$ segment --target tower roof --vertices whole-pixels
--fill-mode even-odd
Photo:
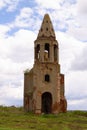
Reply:
[[[45,14],[43,20],[41,27],[38,34],[38,38],[41,37],[50,37],[50,36],[55,38],[55,34],[52,23],[48,14]]]

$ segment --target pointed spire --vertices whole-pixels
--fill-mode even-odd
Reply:
[[[42,24],[38,34],[38,38],[43,37],[54,37],[55,39],[55,34],[52,23],[48,14],[44,14],[46,15],[44,16]]]

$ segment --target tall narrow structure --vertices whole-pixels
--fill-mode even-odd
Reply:
[[[66,112],[67,108],[67,103],[64,94],[64,75],[60,73],[59,54],[58,42],[57,42],[55,34],[52,23],[48,14],[45,14],[41,27],[38,34],[37,38],[34,43],[34,64],[33,68],[29,71],[26,70],[24,74],[24,107],[25,111],[33,111],[33,112],[38,114],[43,113],[53,113]]]

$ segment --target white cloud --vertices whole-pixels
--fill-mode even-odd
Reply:
[[[66,98],[68,101],[68,109],[75,109],[73,110],[78,109],[84,109],[82,110],[86,109],[86,105],[85,104],[86,104],[87,94],[87,86],[86,88],[87,81],[86,79],[87,71],[83,71],[83,69],[81,69],[78,71],[76,71],[77,68],[77,70],[80,68],[78,67],[81,60],[82,61],[84,58],[84,63],[83,65],[81,64],[84,69],[85,69],[86,63],[85,61],[87,61],[85,58],[86,58],[86,53],[85,55],[87,48],[86,50],[86,45],[85,45],[81,42],[77,40],[71,36],[67,34],[58,32],[56,32],[58,43],[59,41],[59,61],[61,62],[59,62],[61,66],[61,72],[65,74],[65,92]],[[80,100],[83,105],[82,107],[80,104]],[[74,61],[75,65],[76,66],[72,66]],[[85,47],[85,52],[84,50]],[[84,51],[84,56],[83,54]],[[83,55],[81,56],[78,55]],[[84,105],[83,103],[84,102]]]
[[[53,0],[49,1],[45,0],[44,1],[38,0],[36,0],[37,4],[34,8],[28,7],[21,8],[19,15],[15,16],[15,20],[7,25],[0,25],[0,95],[0,104],[12,104],[12,99],[15,105],[16,103],[17,105],[17,100],[22,100],[23,84],[23,71],[28,68],[30,68],[33,66],[34,50],[34,41],[36,38],[36,34],[30,30],[34,30],[38,32],[39,29],[42,21],[43,14],[48,13],[49,13],[54,26],[56,30],[57,39],[59,43],[59,54],[60,58],[61,72],[65,74],[65,90],[66,97],[68,100],[68,108],[71,109],[75,108],[78,109],[82,109],[86,108],[86,102],[87,96],[86,92],[87,92],[86,86],[87,82],[86,79],[87,71],[86,73],[87,68],[86,65],[87,67],[86,60],[87,62],[86,54],[87,50],[85,45],[83,43],[86,39],[86,28],[87,23],[86,20],[86,2],[84,5],[84,1],[81,5],[81,0],[76,1],[79,3],[68,1],[66,0],[65,2],[60,0]],[[15,7],[17,6],[11,6],[12,3],[13,5],[13,1],[7,1],[2,0],[0,4],[1,9],[2,8],[6,7],[7,10],[11,12],[10,7]],[[17,29],[14,33],[13,29]],[[14,34],[11,34],[11,30],[12,32]],[[8,89],[10,91],[7,91],[7,87]],[[65,30],[65,33],[62,32]],[[18,91],[21,90],[21,92]],[[9,34],[7,33],[10,32]]]
[[[43,16],[43,14],[48,13],[49,13],[51,18],[52,18],[52,20],[54,23],[55,29],[58,29],[58,25],[61,29],[60,25],[61,26],[62,25],[63,26],[69,24],[68,22],[72,21],[72,20],[76,15],[76,5],[70,4],[68,0],[68,3],[67,1],[65,2],[63,1],[61,2],[60,0],[59,1],[57,0],[53,1],[55,0],[51,0],[52,4],[52,6],[51,8],[50,5],[51,7],[50,3],[51,4],[49,1],[42,1],[36,0],[39,4],[36,11],[41,15]],[[44,4],[46,4],[48,8],[49,8],[50,7],[51,9],[48,9],[47,10],[46,6],[43,7]],[[57,8],[53,8],[54,5],[58,7]],[[60,8],[58,8],[59,5]],[[60,4],[62,3],[62,5]],[[65,4],[66,2],[66,6]]]
[[[32,57],[30,53],[28,54],[29,50],[30,47],[33,55],[33,43],[34,37],[35,37],[33,33],[25,30],[21,30],[17,32],[16,32],[14,36],[13,35],[11,42],[10,39],[11,37],[8,38],[7,43],[10,43],[11,50],[12,50],[10,59],[4,59],[4,60],[1,65],[2,65],[1,69],[0,71],[2,75],[1,76],[4,74],[3,78],[1,78],[0,77],[0,81],[2,79],[2,83],[3,82],[6,81],[8,82],[3,85],[7,86],[3,88],[1,92],[4,92],[4,90],[7,87],[8,87],[10,81],[10,85],[8,94],[7,95],[7,91],[5,91],[6,95],[4,96],[3,97],[2,93],[0,98],[2,99],[1,101],[5,104],[11,104],[11,102],[8,102],[9,101],[11,100],[11,96],[12,96],[14,100],[13,104],[17,98],[19,99],[18,95],[21,95],[22,93],[16,93],[17,90],[19,92],[19,89],[20,88],[22,91],[23,86],[19,88],[18,87],[16,84],[15,87],[17,87],[17,89],[13,88],[10,87],[13,86],[15,85],[17,80],[17,83],[21,81],[22,80],[23,82],[23,78],[21,79],[17,77],[18,74],[20,78],[22,74],[23,76],[23,70],[29,68],[28,65],[31,66],[33,65],[29,65],[29,64],[30,60],[30,55],[32,59]],[[59,52],[60,58],[60,63],[62,71],[65,75],[65,83],[66,95],[67,99],[71,99],[68,103],[69,106],[68,107],[69,109],[73,109],[73,107],[74,106],[74,108],[78,108],[75,106],[78,106],[78,103],[74,105],[72,104],[74,103],[71,103],[71,100],[73,101],[74,100],[78,102],[79,102],[79,98],[84,98],[86,95],[86,87],[82,88],[83,83],[84,81],[86,85],[86,79],[84,78],[84,74],[82,71],[81,75],[81,77],[79,73],[72,73],[73,72],[69,69],[71,65],[71,62],[75,56],[76,55],[80,53],[83,49],[83,45],[75,39],[72,37],[64,33],[56,32],[57,37],[59,44],[59,48],[60,54]],[[17,52],[16,49],[21,47],[21,46],[26,49],[20,51],[19,50],[20,54],[25,52],[26,50],[28,55],[26,55],[25,57],[27,56],[27,59],[23,58],[23,59],[22,63],[18,62],[20,63],[16,62],[18,58],[20,62],[20,57]],[[27,41],[31,38],[32,42],[32,44],[30,44],[31,43]],[[11,91],[15,91],[13,92],[15,93],[10,95]],[[6,101],[5,97],[9,98],[7,102]],[[16,60],[15,62],[14,57],[16,55]],[[12,56],[12,51],[14,54],[14,56]],[[80,96],[81,95],[77,93],[82,93],[82,95]],[[28,44],[29,46],[29,48],[27,50]],[[12,86],[12,81],[13,83],[13,85]],[[34,64],[32,63],[30,63],[30,64]],[[8,96],[9,93],[10,96]],[[20,97],[21,99],[23,98],[21,97]],[[10,78],[13,77],[12,79]],[[82,78],[83,76],[83,80]],[[79,81],[80,79],[80,83]],[[16,102],[15,104],[17,104]],[[27,35],[24,35],[25,34]],[[14,80],[14,83],[13,81]]]
[[[87,40],[87,27],[82,26],[84,27],[73,27],[73,26],[69,28],[69,30],[72,34],[74,36],[79,40],[86,42]]]
[[[15,0],[17,1],[13,0],[0,0],[0,9],[4,9],[2,8],[6,7],[6,10],[9,12],[14,11],[12,10],[16,9],[17,6],[19,1],[21,0]]]
[[[87,0],[77,0],[78,4],[77,7],[78,5],[78,11],[80,15],[86,15],[87,17]]]
[[[36,38],[36,34],[31,31],[26,30],[22,29],[15,33],[11,36],[9,36],[5,33],[9,30],[8,27],[5,26],[5,28],[1,33],[4,35],[1,35],[0,42],[0,104],[11,105],[18,105],[18,104],[22,105],[23,89],[23,80],[24,70],[29,69],[33,66],[34,54],[33,50],[34,48],[34,41]],[[20,102],[18,103],[17,104],[17,99]]]
[[[20,13],[16,18],[14,23],[15,25],[16,26],[24,28],[22,27],[29,27],[27,26],[31,27],[33,23],[32,18],[33,14],[33,10],[30,8],[24,8],[22,9],[21,9]]]
[[[74,18],[73,21],[72,20],[69,24],[69,28],[68,33],[69,33],[75,37],[79,40],[83,41],[87,41],[87,0],[77,0],[77,4],[75,5],[75,9],[76,15],[72,18]]]
[[[66,89],[66,93],[69,99],[75,99],[73,100],[78,99],[76,100],[87,98],[87,89],[86,85],[87,83],[86,79],[87,71],[83,72],[84,71],[80,72],[82,71],[78,72],[74,72],[72,71],[66,74],[66,84],[67,88]]]
[[[67,33],[78,39],[78,40],[87,41],[87,13],[86,14],[87,7],[86,0],[82,1],[84,0],[78,0],[77,2],[73,1],[75,2],[65,1],[66,2],[62,1],[63,2],[56,0],[51,0],[50,2],[48,1],[44,1],[36,0],[36,1],[38,4],[38,9],[35,11],[38,11],[39,14],[42,15],[46,13],[49,13],[51,17],[53,22],[54,22],[54,28],[59,30],[64,31],[64,30],[68,32]]]
[[[61,0],[57,0],[53,1],[55,0],[50,0],[50,2],[46,0],[43,1],[39,0],[35,0],[38,4],[40,6],[44,8],[51,9],[59,9],[60,7]]]
[[[34,13],[34,11],[37,13],[38,13],[37,10],[37,8],[34,8],[34,10],[33,9],[29,7],[26,7],[21,9],[19,14],[17,15],[15,19],[12,23],[8,24],[9,27],[13,29],[18,28],[25,28],[29,30],[33,30],[36,31],[37,29],[37,27],[38,29],[41,23],[41,21],[39,17],[40,16],[35,16]]]
[[[59,43],[59,52],[60,60],[59,58],[60,64],[63,66],[61,67],[63,72],[66,73],[68,72],[66,71],[69,71],[71,67],[72,63],[76,56],[77,55],[78,55],[82,52],[84,48],[84,44],[81,44],[83,43],[79,41],[68,34],[66,33],[56,32],[57,39]]]
[[[66,74],[65,75],[65,88],[66,96],[68,104],[68,110],[86,110],[87,108],[87,102],[86,104],[87,100],[87,85],[86,87],[87,81],[86,79],[87,75],[87,71],[83,72],[83,71],[76,72],[70,71]]]
[[[9,83],[7,84],[9,85],[1,87],[0,92],[0,94],[1,98],[5,97],[9,98],[13,98],[12,97],[16,99],[21,99],[23,96],[23,87],[22,86],[18,86],[16,87],[13,85]],[[23,85],[22,83],[21,85]]]
[[[86,101],[87,103],[87,98],[83,98],[85,99],[75,100],[68,100],[68,110],[87,110],[87,106],[86,103],[87,105]],[[85,104],[85,105],[84,106],[84,104]]]
[[[6,38],[6,34],[9,30],[10,32],[10,27],[5,25],[0,25],[0,38],[1,38],[5,36]]]
[[[0,59],[0,68],[1,74],[5,74],[4,75],[6,74],[10,76],[11,74],[16,75],[14,74],[18,75],[16,74],[22,74],[23,72],[26,68],[26,67],[30,67],[32,65],[27,62],[19,63],[15,62],[10,59],[6,59],[8,58],[4,59]],[[31,63],[32,63],[32,62],[31,61]]]
[[[9,36],[5,38],[3,36],[0,40],[1,48],[2,48],[0,57],[3,58],[1,57],[5,58],[9,58],[13,61],[16,62],[20,62],[28,60],[27,56],[30,55],[32,55],[33,58],[33,54],[32,50],[34,45],[34,41],[36,37],[36,35],[31,31],[25,30],[21,29],[23,30],[20,30],[13,35],[14,36]],[[32,60],[31,56],[30,58],[29,56],[29,61],[30,59]]]
[[[86,46],[87,43],[85,43],[84,47],[81,53],[77,54],[73,60],[71,64],[71,70],[78,71],[87,71],[87,61],[86,63],[87,59],[87,44]]]
[[[19,103],[16,103],[16,105],[20,104],[21,106],[23,101],[21,101],[23,99],[23,83],[21,83],[21,86],[16,86],[16,87],[12,84],[8,83],[7,85],[0,88],[0,105],[14,105],[15,104],[15,100],[18,101],[20,101]]]

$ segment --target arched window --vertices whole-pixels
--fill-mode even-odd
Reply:
[[[40,54],[40,44],[37,44],[36,48],[35,46],[35,59],[39,59],[40,55],[39,52]]]
[[[45,80],[46,82],[50,82],[50,77],[47,73],[45,76]]]
[[[49,56],[50,58],[49,54],[50,56],[49,44],[47,43],[45,43],[44,52],[44,59],[47,60],[48,60]]]
[[[55,46],[54,44],[54,61],[57,61],[57,49],[58,49],[56,44]]]

